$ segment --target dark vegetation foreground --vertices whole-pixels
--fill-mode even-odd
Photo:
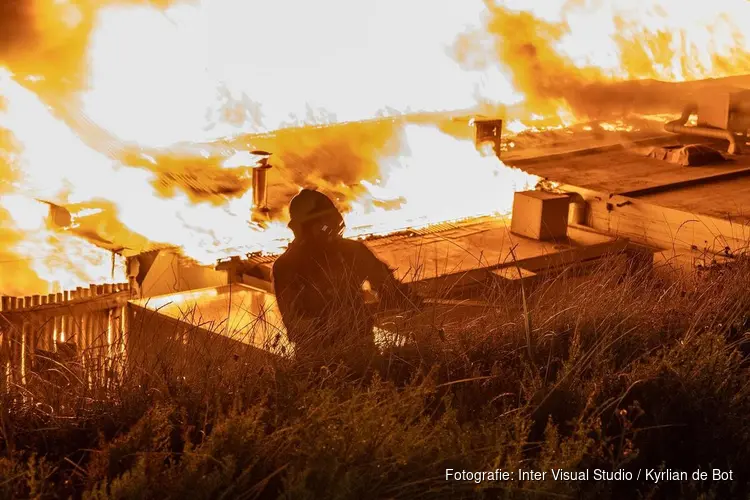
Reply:
[[[0,422],[0,498],[182,499],[289,498],[748,498],[750,471],[750,368],[746,360],[750,312],[750,262],[739,263],[675,282],[637,273],[620,280],[611,272],[599,272],[586,281],[565,281],[528,293],[526,313],[517,295],[495,294],[496,307],[478,311],[472,320],[417,334],[409,346],[389,348],[364,376],[333,365],[315,370],[298,362],[229,358],[225,364],[197,355],[188,363],[159,363],[152,367],[129,366],[121,376],[92,380],[92,384],[33,381],[27,387],[12,387],[2,396]],[[626,481],[554,481],[550,469],[632,471],[634,479]],[[473,471],[514,471],[512,481],[446,481],[446,469]],[[647,481],[646,469],[688,472],[688,481]],[[519,481],[517,469],[547,471],[545,481]],[[713,481],[712,468],[732,472],[732,481]],[[709,480],[691,480],[696,470],[707,471]]]

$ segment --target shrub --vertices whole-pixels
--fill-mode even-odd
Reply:
[[[53,400],[28,388],[14,388],[2,398],[0,494],[4,498],[328,498],[541,498],[549,494],[581,498],[735,498],[747,495],[750,472],[750,378],[744,352],[750,314],[749,263],[739,260],[729,272],[714,271],[688,281],[666,282],[650,275],[634,274],[624,279],[603,271],[582,280],[562,277],[551,286],[528,290],[526,306],[498,295],[486,309],[438,306],[412,332],[412,342],[403,347],[388,345],[366,374],[340,363],[312,368],[283,358],[254,359],[252,365],[230,360],[231,368],[218,367],[181,374],[182,362],[144,377],[142,367],[131,367],[104,392],[74,384],[58,390]],[[550,470],[592,471],[597,468],[608,471],[723,469],[735,473],[732,482],[696,481],[655,483],[644,479],[628,481],[555,481]],[[446,481],[446,469],[473,471],[512,471],[511,481]],[[519,479],[517,470],[547,471],[544,481]]]

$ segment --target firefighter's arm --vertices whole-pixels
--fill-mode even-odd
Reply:
[[[362,244],[360,253],[367,280],[378,295],[383,306],[387,308],[394,307],[405,308],[422,307],[422,299],[407,286],[394,277],[393,272],[385,263],[376,257],[369,248]]]

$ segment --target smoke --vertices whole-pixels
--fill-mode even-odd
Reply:
[[[454,46],[455,56],[465,69],[479,71],[498,65],[506,71],[516,89],[526,95],[525,104],[530,112],[550,116],[566,106],[579,118],[603,118],[628,111],[659,112],[674,104],[673,87],[648,80],[675,82],[700,78],[729,76],[750,72],[750,52],[740,26],[746,17],[750,23],[750,3],[743,0],[722,0],[688,8],[670,0],[637,1],[639,8],[618,0],[606,3],[594,0],[564,0],[556,13],[551,1],[546,9],[539,4],[516,11],[492,0],[485,0],[486,12],[483,29],[462,34]]]
[[[477,33],[468,33],[457,41],[457,56],[464,64],[472,65],[474,69],[481,69],[491,61],[493,55],[508,69],[515,87],[525,93],[527,104],[533,107],[537,112],[546,116],[555,114],[561,100],[569,102],[575,99],[576,93],[589,82],[602,80],[606,76],[597,68],[588,68],[580,71],[571,59],[561,54],[555,48],[555,44],[570,30],[565,24],[546,22],[525,11],[515,12],[486,1],[489,12],[486,28],[491,38],[492,45],[482,45]],[[494,53],[477,58],[484,47],[490,47]]]

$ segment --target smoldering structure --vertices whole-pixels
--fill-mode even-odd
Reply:
[[[479,117],[469,120],[479,149],[490,143],[506,164],[518,167],[544,178],[537,190],[516,192],[511,220],[489,216],[366,238],[366,244],[396,271],[397,276],[435,304],[479,300],[487,287],[520,294],[520,286],[531,288],[565,272],[572,280],[594,271],[601,260],[615,258],[623,262],[622,271],[658,269],[666,262],[691,270],[729,262],[742,252],[749,228],[742,216],[738,193],[750,189],[750,148],[748,144],[748,93],[730,89],[706,91],[694,102],[688,102],[678,124],[666,122],[661,130],[625,132],[609,139],[571,136],[569,142],[531,150],[501,148],[502,121]],[[270,270],[276,256],[269,254],[238,255],[205,267],[183,256],[178,248],[156,246],[147,252],[127,255],[130,284],[116,293],[127,294],[122,321],[139,325],[138,335],[125,344],[129,358],[153,363],[153,341],[174,350],[174,336],[202,338],[201,345],[213,345],[220,336],[234,352],[253,352],[252,356],[288,354],[282,323],[275,307]],[[34,354],[59,343],[61,333],[68,339],[82,339],[76,348],[83,351],[94,348],[84,340],[94,338],[88,325],[54,319],[52,329],[32,336],[29,327],[20,328],[23,350],[5,350],[14,367],[23,361],[24,371],[38,365]],[[271,208],[267,173],[273,168],[273,156],[263,151],[253,151],[262,159],[250,169],[254,207],[247,220],[266,217]],[[39,315],[49,316],[51,308],[63,316],[68,305],[7,297],[3,303],[22,324],[37,324]],[[89,298],[79,290],[74,306],[80,308]],[[381,326],[383,332],[394,326],[392,318]]]
[[[513,296],[564,274],[572,281],[596,270],[607,259],[615,259],[619,272],[659,272],[665,262],[690,271],[733,261],[744,250],[748,229],[742,206],[750,172],[750,98],[739,79],[680,83],[646,80],[614,82],[596,68],[578,68],[552,49],[561,27],[542,24],[531,16],[491,8],[489,31],[495,37],[494,52],[513,70],[516,86],[528,93],[524,106],[555,115],[562,100],[582,117],[597,117],[598,121],[547,133],[524,133],[508,138],[500,114],[408,117],[475,141],[477,149],[500,157],[504,164],[542,178],[538,188],[514,193],[512,217],[478,216],[366,237],[366,245],[406,283],[434,304],[478,304],[488,289]],[[141,236],[95,216],[73,215],[73,207],[43,199],[50,205],[50,225],[126,260],[128,284],[93,283],[87,288],[3,299],[2,355],[6,383],[26,380],[45,371],[45,359],[63,356],[102,361],[102,371],[119,357],[146,365],[167,356],[188,360],[217,346],[235,356],[289,355],[273,294],[270,269],[276,257],[273,252],[232,255],[208,266],[191,259],[177,246]],[[166,198],[187,197],[190,202],[222,205],[252,194],[252,205],[243,217],[254,230],[272,228],[272,222],[283,221],[286,202],[299,187],[313,184],[336,197],[343,211],[362,189],[362,180],[376,182],[381,175],[374,153],[392,148],[393,131],[408,118],[389,118],[366,123],[299,128],[187,147],[199,153],[182,162],[174,151],[137,151],[129,156],[125,146],[108,154],[152,175],[152,186]],[[650,127],[629,126],[627,112],[667,112],[681,116]],[[456,205],[476,193],[457,186],[442,203]],[[391,316],[381,318],[380,331],[398,334],[398,321]],[[257,158],[227,166],[223,161],[239,150]],[[467,175],[460,161],[450,161],[450,178],[457,181]],[[34,75],[36,67],[18,56],[19,74]],[[96,127],[80,116],[73,120],[77,127]],[[514,38],[504,31],[509,25],[521,33]],[[16,46],[4,45],[8,54],[20,54]],[[87,32],[87,16],[83,16],[79,33]],[[33,29],[16,38],[33,40]],[[64,51],[74,54],[75,36]],[[113,139],[100,131],[103,144]],[[45,82],[63,81],[46,74]]]

